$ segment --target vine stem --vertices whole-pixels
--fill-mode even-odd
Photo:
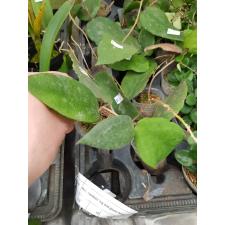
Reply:
[[[152,87],[153,82],[158,75],[165,69],[175,61],[175,59],[172,60],[163,67],[161,68],[163,69],[161,69],[153,76],[148,88],[148,99],[150,99],[151,85]],[[162,63],[163,64],[165,61]]]
[[[152,100],[160,104],[161,105],[174,115],[185,127],[191,136],[195,143],[197,143],[197,139],[194,135],[189,125],[174,111],[169,105],[158,99],[152,98],[151,96],[151,100]]]
[[[128,33],[127,34],[122,41],[122,43],[128,38],[133,31],[137,24],[139,19],[142,6],[143,2],[143,0],[141,0],[138,12],[136,19],[132,27]]]
[[[197,75],[197,72],[182,62],[179,62],[179,63],[191,71],[195,74]]]
[[[91,50],[93,55],[97,58],[97,57],[94,51],[88,38],[86,34],[82,28],[78,25],[70,13],[69,14],[70,18],[73,23],[82,33],[85,37]]]

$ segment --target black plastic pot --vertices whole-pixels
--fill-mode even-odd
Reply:
[[[197,193],[197,188],[192,182],[189,177],[187,173],[187,171],[182,165],[182,171],[185,179],[188,184],[195,193]]]

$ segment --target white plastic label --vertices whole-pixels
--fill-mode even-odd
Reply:
[[[168,28],[167,33],[168,34],[175,35],[179,36],[180,35],[180,31],[175,30]]]
[[[118,48],[123,49],[123,46],[117,43],[113,40],[111,40],[111,44],[115,47]]]
[[[102,218],[108,218],[119,219],[126,218],[138,212],[134,210],[125,205],[114,198],[110,194],[103,190],[102,190],[86,178],[80,173],[79,173],[77,177],[76,199],[76,201],[80,208],[81,208],[85,211],[95,216]]]
[[[35,2],[42,2],[44,0],[35,0]]]
[[[123,98],[120,93],[114,97],[115,102],[118,104],[120,104],[123,100]]]

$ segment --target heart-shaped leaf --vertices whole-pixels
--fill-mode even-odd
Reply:
[[[122,89],[125,96],[129,99],[131,99],[135,97],[144,90],[149,79],[151,77],[155,70],[157,66],[157,65],[154,61],[150,60],[149,63],[149,68],[147,72],[143,73],[138,73],[130,71],[128,71],[122,81],[121,86]]]
[[[148,7],[141,13],[140,18],[140,22],[142,27],[151,33],[157,36],[162,37],[168,39],[180,41],[184,40],[183,39],[183,37],[181,33],[175,28],[173,26],[169,21],[164,12],[160,9],[156,7]]]
[[[82,2],[81,7],[81,8],[78,13],[78,17],[82,20],[87,21],[96,16],[98,11],[100,7],[101,0],[86,0]]]
[[[149,63],[147,58],[142,55],[133,55],[131,59],[129,60],[123,60],[110,65],[108,66],[115,70],[122,71],[131,70],[137,72],[146,72],[149,68]]]
[[[110,35],[116,35],[120,34],[121,35],[122,30],[118,23],[116,23],[110,19],[105,17],[97,17],[88,22],[87,25],[86,30],[88,35],[90,39],[96,43],[98,45],[101,40],[102,40],[103,36],[107,34]]]
[[[163,101],[172,108],[174,112],[178,113],[182,108],[183,108],[185,99],[187,95],[187,85],[185,81],[182,81],[176,88],[172,89],[170,95]],[[157,103],[154,114],[152,115],[155,117],[163,117],[169,119],[169,120],[173,118],[175,116],[163,106]]]
[[[45,104],[60,114],[68,118],[84,122],[96,122],[99,118],[98,108],[98,104],[97,100],[90,90],[83,85],[77,81],[67,76],[60,75],[56,72],[44,72],[42,73],[34,73],[34,75],[30,75],[28,79],[28,88],[30,93],[32,94]]]
[[[123,41],[124,34],[120,35],[116,35],[114,34],[112,35],[105,35],[102,40],[101,40],[97,49],[98,54],[98,58],[97,65],[108,64],[112,64],[116,62],[120,61],[124,59],[130,59],[132,55],[133,55],[139,52],[140,48],[140,47],[137,42],[134,38],[130,37],[124,42]]]
[[[116,116],[110,117],[100,122],[94,127],[84,136],[79,140],[77,144],[84,144],[97,148],[106,150],[117,149],[121,148],[130,143],[133,138],[134,134],[134,130],[132,121],[130,117],[125,115],[119,115],[121,116]]]
[[[181,127],[180,127],[174,123],[170,122],[166,119],[162,118],[144,118],[138,122],[135,128],[135,141],[136,151],[140,158],[148,165],[154,168],[156,168],[159,162],[165,159],[173,150],[176,146],[178,144],[183,140],[184,136],[184,132]]]

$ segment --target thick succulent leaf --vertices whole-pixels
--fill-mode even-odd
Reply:
[[[106,100],[107,98],[107,103],[111,105],[114,100],[114,97],[120,93],[120,91],[111,75],[105,72],[100,72],[96,74],[94,80],[96,84],[101,92],[102,96],[103,94]]]
[[[138,114],[138,110],[137,109],[127,98],[123,97],[123,101],[119,104],[116,103],[115,100],[113,101],[112,106],[116,113],[117,113],[121,115],[127,115],[131,117],[131,118],[135,118]]]
[[[86,30],[89,38],[93,41],[98,45],[99,43],[102,39],[104,35],[109,34],[107,35],[112,35],[121,34],[122,30],[118,23],[113,22],[111,19],[103,17],[96,17],[89,22],[88,21]]]
[[[176,160],[182,165],[186,167],[187,167],[191,166],[196,163],[194,156],[193,158],[193,153],[189,150],[178,150],[180,151],[176,151],[175,156]]]
[[[122,89],[125,96],[129,99],[131,99],[135,97],[144,90],[149,79],[153,74],[157,66],[157,65],[154,61],[150,60],[149,63],[149,68],[147,72],[143,73],[138,73],[130,71],[128,71],[122,81],[121,86]]]
[[[102,40],[101,40],[97,49],[98,54],[98,58],[97,65],[108,64],[112,64],[116,62],[120,61],[124,59],[129,59],[135,54],[139,52],[140,48],[140,47],[137,43],[137,41],[133,38],[129,38],[124,42],[122,42],[123,36],[125,35],[118,35],[114,34],[116,35],[105,35]]]
[[[189,52],[195,54],[197,54],[197,29],[195,30],[185,30],[184,33],[184,38],[183,47],[188,49]]]
[[[183,108],[185,99],[187,95],[187,85],[185,81],[182,81],[177,87],[172,90],[170,94],[164,101],[167,105],[169,105],[177,114]],[[153,115],[155,117],[163,117],[169,119],[169,120],[173,118],[175,116],[164,107],[159,104],[156,105],[155,111]]]
[[[129,60],[123,60],[110,65],[108,66],[115,70],[120,71],[124,71],[131,70],[137,72],[146,72],[149,68],[149,63],[147,58],[142,55],[133,55],[131,59]]]
[[[173,40],[182,41],[183,39],[182,33],[179,34],[181,35],[170,34],[171,32],[171,30],[176,33],[177,33],[181,32],[172,26],[174,25],[171,24],[163,11],[156,7],[148,7],[141,13],[140,18],[140,22],[142,27],[151,33],[157,36]],[[168,32],[169,30],[170,32],[170,33]]]
[[[83,85],[77,81],[67,76],[60,75],[56,72],[44,72],[42,73],[34,73],[34,75],[30,75],[28,79],[28,88],[30,93],[36,97],[45,104],[60,114],[66,117],[71,119],[90,123],[95,122],[99,119],[98,104],[97,100],[90,90]]]
[[[135,141],[136,151],[140,158],[148,165],[154,168],[156,168],[159,162],[165,159],[173,150],[184,138],[184,133],[183,129],[174,123],[170,122],[166,119],[162,118],[144,118],[138,122],[135,128]]]
[[[81,8],[78,13],[78,17],[82,20],[87,21],[96,16],[98,11],[100,7],[101,0],[86,0],[82,2],[81,7]]]
[[[106,150],[117,149],[121,148],[130,143],[133,138],[134,134],[134,130],[132,121],[130,117],[125,115],[120,115],[122,116],[116,116],[110,117],[100,122],[94,127],[84,136],[79,140],[77,144],[84,144],[97,148]]]
[[[49,70],[50,66],[50,62],[53,48],[55,41],[56,38],[60,29],[68,15],[74,4],[74,0],[68,0],[62,5],[54,15],[50,21],[47,28],[43,38],[40,53],[40,72],[47,71]]]

